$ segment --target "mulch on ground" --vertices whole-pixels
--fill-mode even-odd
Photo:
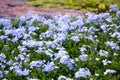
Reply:
[[[49,8],[39,8],[31,6],[23,5],[25,4],[16,1],[10,0],[0,0],[0,4],[1,2],[0,7],[0,18],[11,18],[20,16],[29,12],[31,12],[35,14],[37,14],[41,16],[43,16],[47,18],[50,18],[58,14],[65,15],[75,16],[82,15],[86,13],[86,11],[76,10],[67,9],[63,9]]]

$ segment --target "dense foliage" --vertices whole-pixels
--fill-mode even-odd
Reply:
[[[62,16],[60,15],[55,16],[53,19],[45,19],[44,17],[36,15],[29,13],[25,15],[19,17],[13,20],[7,19],[0,19],[0,80],[55,80],[108,80],[110,79],[115,80],[119,80],[120,78],[120,11],[116,5],[111,5],[110,8],[109,12],[99,14],[89,13],[88,13],[84,16],[71,17],[67,15]]]
[[[45,7],[50,8],[59,8],[66,9],[64,8],[69,9],[75,9],[79,10],[83,9],[94,12],[104,12],[109,9],[109,6],[113,4],[115,4],[119,5],[120,8],[120,0],[28,0],[30,1],[25,4],[32,5],[33,5],[37,7],[42,7],[47,8]]]

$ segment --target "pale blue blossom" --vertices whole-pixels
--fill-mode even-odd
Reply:
[[[37,41],[35,40],[26,40],[28,41],[24,41],[21,43],[25,46],[31,47],[35,47],[38,46]]]
[[[117,5],[115,4],[116,5],[111,5],[110,8],[110,12],[117,12],[119,9]]]
[[[45,50],[44,53],[49,56],[50,56],[51,60],[53,56],[53,52],[54,53],[52,50],[48,49],[49,50]]]
[[[56,44],[54,43],[52,42],[54,41],[46,41],[45,43],[48,48],[51,47],[52,48],[56,48]]]
[[[28,29],[29,32],[31,33],[39,28],[32,26],[31,25]]]
[[[70,70],[74,68],[75,63],[74,60],[70,59],[71,58],[67,55],[64,56],[60,58],[60,63],[64,64],[68,65],[67,66]]]
[[[7,40],[8,38],[8,36],[2,35],[0,37],[1,40]]]
[[[118,38],[119,42],[120,40],[120,32],[117,31],[115,32],[111,35],[111,37]]]
[[[81,29],[80,27],[80,32],[87,32],[88,31],[87,27],[82,27]]]
[[[110,49],[113,49],[118,50],[119,48],[116,43],[115,43],[112,41],[107,41],[106,44],[108,46],[112,48]]]
[[[6,70],[4,72],[5,76],[6,75],[10,72]]]
[[[11,28],[12,24],[11,26],[11,20],[7,19],[5,19],[1,18],[0,21],[0,27],[1,25],[8,29]]]
[[[25,60],[25,58],[23,54],[19,54],[18,57],[18,59],[23,60],[21,61]]]
[[[19,39],[16,37],[15,37],[11,40],[13,43],[18,41]]]
[[[43,71],[45,72],[49,72],[54,70],[55,68],[54,67],[54,63],[52,62],[49,63],[49,62],[46,64],[44,64],[44,68]]]
[[[120,16],[120,10],[118,11],[117,11],[116,15],[119,16]]]
[[[11,65],[13,64],[13,60],[9,60],[6,64]]]
[[[106,31],[107,28],[106,25],[101,25],[100,28],[104,31]]]
[[[76,42],[79,42],[80,40],[79,36],[72,36],[71,39]]]
[[[75,78],[80,78],[81,77],[86,78],[86,77],[91,75],[91,73],[88,68],[80,68],[79,71],[78,70],[75,74]]]
[[[32,61],[30,64],[30,68],[37,67],[41,67],[44,63],[44,61]]]
[[[20,52],[28,52],[28,49],[24,46],[20,46],[20,45],[16,48],[18,48]]]
[[[116,74],[116,71],[112,69],[106,69],[106,72],[105,70],[104,75],[111,74]]]
[[[91,34],[90,36],[86,36],[85,39],[91,40],[94,44],[94,38]]]
[[[109,57],[107,56],[109,55],[107,51],[103,50],[100,50],[99,53],[100,57],[101,56]]]
[[[15,71],[16,75],[21,76],[25,76],[29,75],[30,71],[31,70],[25,69],[23,70],[19,69],[15,69]]]
[[[80,29],[83,25],[84,24],[82,20],[78,20],[76,21],[75,21],[71,23],[70,24],[69,30],[74,30],[78,28]]]
[[[69,53],[67,51],[63,50],[59,50],[58,53],[55,54],[55,59],[62,58],[62,57],[67,55]]]
[[[92,35],[94,35],[95,32],[99,30],[100,29],[93,28],[95,27],[90,27],[88,30],[88,32]]]
[[[80,60],[85,61],[87,60],[88,55],[86,54],[82,54],[79,56]]]
[[[9,80],[5,78],[3,79],[1,80]]]
[[[0,53],[0,62],[4,62],[5,64],[6,60],[5,62],[6,55],[2,53]]]
[[[40,47],[37,47],[39,48],[35,51],[38,53],[40,53],[44,52],[44,49]]]
[[[3,73],[0,69],[0,78],[3,78]]]
[[[49,30],[45,31],[47,32],[42,33],[39,35],[40,39],[45,38],[47,38],[52,37],[53,33],[53,31]]]
[[[61,33],[57,33],[59,34],[54,35],[54,42],[56,42],[62,44],[63,42],[63,40],[64,42],[67,37],[67,34]]]

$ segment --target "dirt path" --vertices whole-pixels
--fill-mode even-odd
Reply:
[[[54,16],[55,15],[59,14],[66,15],[74,16],[83,15],[86,11],[75,10],[63,9],[49,8],[37,8],[32,6],[28,6],[16,1],[10,0],[0,0],[0,4],[1,2],[0,7],[0,18],[10,18],[19,16],[25,14],[29,12],[31,12],[35,14],[42,15],[40,16],[45,16],[46,18],[50,18]]]

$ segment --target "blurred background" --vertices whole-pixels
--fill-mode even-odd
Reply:
[[[120,0],[30,0],[24,4],[30,5],[37,6],[35,7],[50,8],[56,8],[69,9],[82,10],[80,9],[85,10],[86,10],[94,12],[103,12],[107,10],[108,10],[109,6],[113,4],[117,4],[120,8]]]

